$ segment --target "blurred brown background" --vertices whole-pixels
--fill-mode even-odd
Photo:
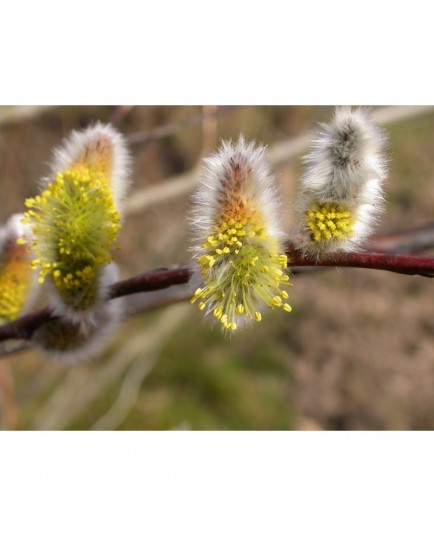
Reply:
[[[349,430],[434,429],[434,313],[432,280],[373,271],[336,269],[295,277],[290,299],[294,309],[290,316],[276,311],[265,315],[262,323],[229,339],[203,321],[196,307],[183,303],[127,320],[106,351],[91,363],[70,367],[46,359],[39,351],[28,351],[0,360],[0,426],[4,429],[272,430],[281,429]],[[306,136],[318,121],[328,121],[332,107],[209,107],[192,106],[75,107],[0,107],[0,221],[4,222],[12,213],[23,211],[23,200],[36,193],[38,179],[47,173],[52,150],[71,129],[81,128],[96,120],[110,121],[130,139],[134,161],[130,211],[120,235],[118,259],[124,278],[152,268],[189,262],[188,210],[191,176],[202,156],[214,150],[220,138],[236,138],[240,133],[268,144],[275,159],[285,205],[285,229],[291,225],[291,209],[296,181],[302,169],[299,157]],[[427,107],[384,125],[389,135],[390,179],[387,185],[387,211],[379,231],[422,225],[433,220],[434,182],[434,110]],[[143,197],[137,193],[149,187]]]

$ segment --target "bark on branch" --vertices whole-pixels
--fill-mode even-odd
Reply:
[[[425,277],[434,277],[434,257],[426,257],[410,255],[388,254],[369,251],[364,253],[342,253],[329,255],[319,260],[304,256],[289,242],[286,249],[289,259],[289,265],[295,273],[299,267],[330,267],[361,268],[383,270],[408,275],[419,275]],[[190,280],[191,272],[187,267],[172,269],[159,269],[143,273],[112,285],[109,300],[137,293],[154,291],[167,288],[171,286],[185,284]],[[0,328],[0,342],[11,339],[31,340],[33,333],[43,324],[51,321],[54,317],[50,309],[46,308],[23,317]]]

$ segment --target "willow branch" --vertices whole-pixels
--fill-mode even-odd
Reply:
[[[164,289],[173,285],[179,285],[188,282],[190,275],[188,268],[178,268],[170,270],[162,269],[149,271],[117,283],[113,284],[110,288],[109,299],[113,299],[128,295],[142,292],[146,292]],[[41,310],[24,316],[15,321],[0,327],[0,342],[9,339],[19,339],[30,340],[33,334],[41,325],[46,323],[55,318],[54,314],[48,307]]]
[[[110,294],[110,298],[115,298],[137,293],[140,292],[146,292],[163,289],[175,285],[183,284],[188,282],[190,278],[190,271],[186,268],[178,268],[170,270],[162,268],[162,269],[146,272],[123,281],[116,283],[111,287]]]
[[[318,260],[303,256],[300,252],[296,250],[292,244],[287,244],[286,252],[290,259],[290,266],[303,267],[301,266],[333,267],[360,268],[383,270],[408,275],[418,275],[426,277],[434,277],[434,257],[424,257],[409,255],[405,255],[387,254],[374,252],[358,253],[340,253],[330,254]]]
[[[300,267],[331,267],[360,268],[382,270],[408,275],[417,275],[427,277],[434,277],[434,257],[423,257],[408,255],[385,254],[376,252],[354,253],[340,253],[332,254],[318,260],[305,256],[295,249],[292,244],[288,243],[286,249],[289,259],[289,267],[296,269]],[[114,284],[110,289],[109,300],[137,293],[154,291],[167,288],[174,285],[182,285],[189,281],[191,273],[187,267],[166,270],[162,269],[147,272]],[[55,317],[51,309],[46,308],[25,316],[0,328],[0,342],[10,339],[30,340],[34,332],[43,324],[51,321]]]
[[[155,128],[149,131],[142,131],[133,133],[128,135],[128,141],[132,144],[142,144],[163,139],[167,137],[172,136],[188,128],[201,125],[204,120],[219,117],[239,108],[239,106],[219,106],[210,112],[197,114],[181,122]]]

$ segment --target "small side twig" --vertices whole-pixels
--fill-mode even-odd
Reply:
[[[210,112],[204,113],[200,113],[189,118],[179,123],[161,126],[148,131],[142,131],[130,134],[127,139],[132,145],[148,143],[152,141],[157,141],[176,134],[181,131],[187,128],[198,126],[205,120],[209,119],[213,119],[228,113],[238,108],[238,106],[221,106],[213,108]]]
[[[406,229],[379,234],[369,239],[365,248],[369,251],[385,253],[415,253],[434,248],[434,223],[430,223],[424,225]]]

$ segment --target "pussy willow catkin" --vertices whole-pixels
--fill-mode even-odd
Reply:
[[[21,223],[22,214],[15,214],[9,218],[7,222],[0,230],[0,325],[16,320],[20,315],[25,314],[32,305],[36,297],[36,292],[35,277],[29,267],[29,254],[27,245],[16,242],[23,240],[23,237],[28,236],[30,231]]]
[[[26,201],[27,210],[23,221],[32,228],[33,237],[29,245],[33,255],[32,268],[38,270],[40,284],[47,280],[49,284],[51,303],[57,313],[74,321],[85,320],[92,316],[94,307],[105,298],[107,288],[106,270],[112,261],[116,238],[121,225],[121,213],[123,200],[128,183],[129,159],[124,138],[110,126],[98,124],[83,131],[73,133],[55,153],[52,176],[43,181],[40,194]]]
[[[275,181],[267,163],[265,148],[245,141],[241,136],[237,143],[223,142],[217,152],[205,160],[199,188],[194,197],[194,207],[191,218],[195,236],[194,254],[196,262],[196,280],[198,285],[191,303],[197,302],[199,309],[217,320],[225,331],[235,331],[239,326],[252,321],[260,321],[265,307],[282,309],[290,313],[291,307],[287,302],[288,294],[285,289],[290,285],[286,257],[283,246],[283,235],[279,226],[279,213],[280,205],[277,197]]]
[[[300,179],[297,206],[299,224],[292,241],[307,254],[317,256],[336,251],[350,251],[357,250],[374,230],[378,217],[382,213],[383,203],[382,185],[387,175],[386,159],[384,153],[386,135],[370,118],[368,110],[364,109],[352,110],[348,107],[341,107],[336,109],[333,119],[330,123],[322,125],[322,130],[314,138],[311,151],[304,159],[307,169]]]

